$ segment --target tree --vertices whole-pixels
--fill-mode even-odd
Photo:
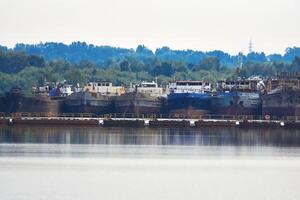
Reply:
[[[120,63],[120,67],[121,71],[125,71],[130,72],[131,70],[129,62],[126,60],[124,60]]]
[[[152,71],[151,74],[154,76],[162,75],[166,76],[170,76],[168,77],[172,76],[173,72],[174,74],[174,71],[171,64],[166,62],[163,62],[160,66],[156,66]]]
[[[143,45],[138,45],[138,47],[136,49],[136,53],[140,55],[141,57],[152,56],[153,56],[153,52],[145,46]]]
[[[177,61],[173,63],[172,64],[173,68],[175,72],[180,72],[187,73],[188,71],[188,67],[187,69],[186,63],[178,61]]]
[[[30,66],[43,67],[45,66],[45,62],[43,57],[36,55],[29,55],[28,58],[28,62]]]
[[[216,57],[209,57],[207,58],[206,58],[200,61],[200,63],[196,66],[195,66],[193,70],[195,71],[200,70],[214,70],[219,71],[220,69],[220,62],[218,58]]]
[[[293,61],[291,65],[291,70],[294,72],[299,72],[300,70],[300,56],[296,56]]]

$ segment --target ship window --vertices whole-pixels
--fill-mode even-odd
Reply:
[[[177,82],[177,85],[182,86],[188,85],[188,83],[186,82]]]
[[[209,86],[209,82],[208,84],[206,81],[205,86]]]
[[[190,82],[186,84],[189,84],[187,85],[194,86],[202,86],[204,84],[201,82]]]
[[[143,84],[142,87],[147,88],[156,87],[156,85],[154,84]]]
[[[241,101],[238,103],[242,106],[243,105],[243,101]]]

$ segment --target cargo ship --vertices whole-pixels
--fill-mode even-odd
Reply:
[[[113,86],[111,82],[105,82],[90,82],[84,87],[82,91],[75,92],[68,97],[65,102],[64,111],[70,113],[86,113],[101,114],[112,113],[114,109],[114,101],[115,97],[125,93],[124,87],[120,86]]]
[[[129,88],[129,91],[115,98],[115,111],[116,113],[127,114],[158,114],[162,113],[162,110],[164,106],[165,99],[162,87],[158,87],[157,83],[153,81],[151,82],[146,82],[144,81],[140,83],[133,86]]]
[[[40,87],[32,86],[32,95],[27,96],[23,94],[20,87],[13,87],[10,92],[6,93],[6,95],[0,99],[2,104],[0,112],[4,112],[8,114],[13,113],[19,112],[38,113],[51,113],[55,114],[63,112],[63,107],[65,98],[72,93],[72,89],[71,85],[67,85],[59,83],[60,84],[55,84],[45,83],[45,85]]]
[[[11,88],[10,92],[6,92],[6,93],[1,95],[0,102],[0,112],[2,112],[8,114],[15,112],[19,109],[19,105],[20,105],[21,98],[23,98],[22,91],[20,87],[19,87],[16,86]]]
[[[191,117],[196,116],[209,114],[211,107],[211,91],[212,87],[210,82],[206,81],[176,81],[169,84],[169,93],[167,97],[167,104],[168,110],[170,114],[178,114],[183,115],[187,117]]]
[[[63,112],[63,108],[65,99],[70,95],[73,93],[73,87],[74,86],[63,83],[45,83],[44,86],[38,87],[34,87],[32,88],[33,92],[33,96],[29,97],[24,97],[21,99],[19,107],[18,112],[31,112],[50,113],[55,114]]]
[[[283,117],[284,116],[300,116],[300,73],[281,73],[277,79],[269,80],[267,84],[268,91],[262,97],[262,115],[268,118],[271,116]]]
[[[260,90],[264,89],[264,84],[262,80],[255,78],[257,79],[244,79],[228,81],[219,81],[217,84],[217,92],[213,96],[211,100],[212,113],[218,115],[261,115],[261,107],[262,103],[261,101]]]

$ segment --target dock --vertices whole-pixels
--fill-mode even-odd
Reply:
[[[168,128],[179,127],[195,127],[195,128],[212,126],[213,127],[218,127],[222,126],[229,127],[279,127],[300,128],[300,116],[290,116],[279,118],[268,116],[266,120],[263,116],[239,116],[241,115],[229,116],[225,115],[221,116],[208,115],[202,116],[195,116],[191,118],[187,118],[182,115],[148,115],[126,114],[114,114],[96,115],[88,113],[63,113],[59,114],[47,113],[14,113],[8,116],[3,113],[0,113],[0,125],[16,126],[21,125],[44,125],[67,126],[90,126],[113,127],[151,127],[155,128],[164,127]]]

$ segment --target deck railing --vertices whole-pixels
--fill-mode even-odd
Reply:
[[[232,120],[247,121],[251,120],[251,121],[255,120],[274,121],[296,122],[300,122],[300,116],[285,116],[281,117],[273,116],[249,115],[191,115],[187,116],[182,114],[140,114],[120,113],[116,113],[102,114],[98,115],[90,113],[50,113],[52,112],[45,113],[41,113],[19,112],[10,114],[0,113],[0,118],[22,118],[26,117],[39,118],[49,118],[53,117],[68,118],[87,118],[118,119],[132,118],[141,119],[184,119],[207,120]]]

